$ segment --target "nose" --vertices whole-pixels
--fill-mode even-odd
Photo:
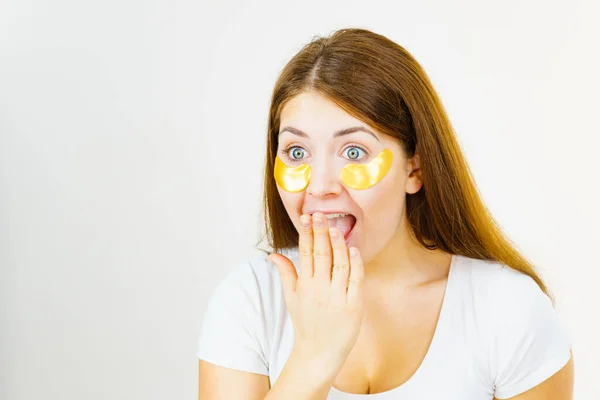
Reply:
[[[342,188],[339,178],[339,173],[336,173],[334,163],[324,160],[320,162],[311,164],[311,175],[307,189],[307,194],[317,198],[340,195]]]

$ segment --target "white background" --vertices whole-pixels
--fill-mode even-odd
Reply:
[[[537,265],[558,299],[558,310],[570,328],[575,341],[576,399],[600,398],[599,257],[599,107],[598,2],[565,0],[456,1],[334,2],[152,1],[2,0],[0,4],[0,393],[2,400],[57,399],[189,399],[197,397],[196,345],[206,301],[217,283],[234,264],[258,253],[254,248],[261,225],[260,203],[267,114],[271,91],[280,68],[312,37],[345,27],[363,27],[385,35],[410,51],[425,68],[449,113],[484,200],[509,235]]]

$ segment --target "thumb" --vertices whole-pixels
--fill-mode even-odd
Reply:
[[[286,257],[280,254],[276,253],[271,253],[267,258],[270,262],[274,264],[278,270],[280,275],[285,296],[287,297],[292,294],[296,291],[297,274],[296,269],[292,261]]]

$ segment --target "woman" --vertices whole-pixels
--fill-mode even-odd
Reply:
[[[425,72],[406,50],[383,36],[362,29],[345,29],[307,44],[284,68],[274,89],[269,117],[264,197],[267,235],[273,253],[238,265],[216,289],[206,311],[199,346],[199,399],[469,399],[572,400],[573,368],[570,337],[555,312],[548,290],[530,263],[506,239],[481,200],[446,113]]]

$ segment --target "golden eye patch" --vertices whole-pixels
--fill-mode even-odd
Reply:
[[[393,159],[393,153],[388,149],[384,149],[378,156],[368,163],[364,164],[357,164],[351,163],[344,166],[340,173],[340,178],[347,187],[358,190],[362,190],[370,188],[382,180],[389,171],[391,167]],[[311,165],[305,164],[295,167],[288,166],[278,157],[275,158],[274,177],[279,186],[283,189],[289,192],[298,192],[304,190],[309,184],[311,173]]]
[[[297,167],[289,167],[277,156],[275,160],[274,176],[277,183],[285,190],[289,192],[298,192],[304,190],[308,185],[310,179],[311,171],[310,165],[306,164],[303,164]]]
[[[364,164],[348,164],[341,169],[340,177],[342,181],[347,187],[358,190],[361,190],[369,188],[375,185],[384,178],[389,171],[391,167],[393,159],[393,153],[388,149],[384,149],[378,156],[368,163]]]

